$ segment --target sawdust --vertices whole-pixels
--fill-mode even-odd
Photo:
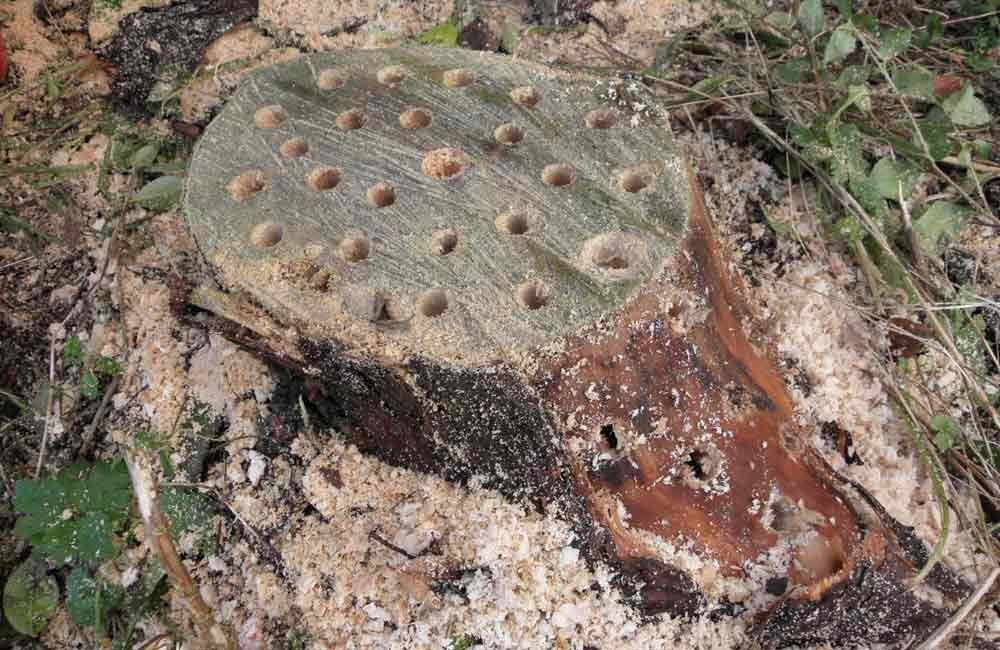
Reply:
[[[282,539],[279,548],[288,576],[279,580],[269,568],[257,567],[246,580],[252,591],[247,605],[278,621],[293,611],[301,613],[300,622],[312,633],[315,647],[396,648],[437,648],[464,634],[482,639],[486,648],[539,648],[553,645],[642,648],[683,639],[693,648],[735,647],[743,638],[744,621],[735,620],[718,626],[667,620],[641,626],[632,610],[620,603],[607,570],[589,571],[571,544],[573,537],[566,523],[527,512],[486,490],[463,490],[440,480],[389,467],[333,441],[311,460],[303,484],[307,498],[323,517],[296,522],[295,533]]]
[[[4,8],[10,16],[3,33],[7,45],[9,62],[18,68],[23,76],[23,83],[28,84],[34,83],[45,68],[58,62],[64,50],[44,32],[39,23],[34,17],[34,2],[22,0],[14,3],[5,3]]]
[[[727,10],[722,2],[694,2],[687,0],[629,0],[622,2],[601,1],[591,4],[586,11],[593,19],[583,25],[574,25],[569,28],[533,28],[521,32],[513,54],[547,62],[589,66],[624,65],[631,68],[640,69],[653,63],[666,35],[674,34],[703,22],[708,16],[724,14]],[[492,25],[501,20],[491,20]]]
[[[419,2],[378,2],[371,0],[345,0],[329,3],[321,3],[308,0],[261,0],[259,11],[260,18],[300,35],[306,47],[313,50],[391,46],[418,35],[423,31],[448,19],[452,9],[452,3],[444,0],[431,0]]]

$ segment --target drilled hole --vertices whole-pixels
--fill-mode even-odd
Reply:
[[[393,186],[388,183],[383,181],[375,184],[367,190],[367,197],[368,201],[373,207],[380,208],[389,206],[394,203],[396,198]]]
[[[587,240],[583,245],[581,255],[582,259],[600,269],[611,272],[624,271],[641,263],[646,254],[646,245],[642,238],[634,234],[622,232],[612,232],[598,235]]]
[[[518,298],[522,305],[530,310],[536,310],[546,305],[550,296],[548,288],[545,283],[537,279],[532,279],[521,283],[518,287]]]
[[[705,465],[707,457],[704,453],[697,449],[690,452],[685,464],[691,471],[694,478],[700,480],[705,480],[708,476],[708,470]]]
[[[265,222],[254,226],[251,230],[250,235],[251,244],[260,248],[267,248],[272,247],[281,241],[283,234],[283,228],[280,224],[273,222]]]
[[[320,257],[326,250],[324,244],[317,242],[309,242],[303,248],[303,254],[307,259],[314,260]]]
[[[628,259],[610,248],[606,248],[597,252],[592,259],[595,265],[602,268],[617,270],[626,269],[629,265]]]
[[[443,80],[446,85],[453,88],[464,87],[472,84],[475,79],[473,72],[467,69],[461,68],[446,71],[443,75]]]
[[[338,246],[338,252],[343,259],[348,262],[358,262],[366,260],[370,256],[371,248],[371,244],[369,238],[363,235],[358,235],[344,238]]]
[[[330,272],[324,270],[322,271],[318,271],[311,276],[308,281],[308,285],[315,290],[322,291],[327,289],[330,278]]]
[[[529,86],[521,86],[513,89],[510,93],[511,100],[520,105],[528,107],[534,107],[541,99],[541,93],[536,88]]]
[[[317,86],[323,90],[334,90],[342,88],[345,84],[345,79],[333,70],[324,70],[319,75],[317,81]]]
[[[418,298],[417,303],[417,309],[420,314],[426,317],[436,317],[441,315],[447,310],[449,305],[447,295],[445,291],[440,289],[431,289],[423,292]]]
[[[363,113],[356,109],[351,109],[338,115],[336,119],[337,127],[343,130],[352,130],[360,128],[365,124],[366,119]]]
[[[523,130],[519,127],[510,123],[506,123],[497,127],[494,132],[495,139],[498,143],[508,145],[514,145],[522,141],[524,136]]]
[[[252,170],[243,173],[234,178],[227,186],[227,190],[234,199],[241,202],[245,201],[258,192],[265,188],[264,176],[263,172],[256,170]]]
[[[563,164],[553,164],[545,167],[542,174],[542,179],[545,184],[551,186],[564,186],[574,183],[576,176],[576,172],[571,166]]]
[[[463,169],[465,165],[465,156],[461,150],[452,148],[439,148],[426,154],[422,162],[422,170],[424,174],[433,178],[442,179],[450,178],[460,173]]]
[[[255,113],[254,119],[255,123],[259,128],[272,129],[277,128],[288,119],[287,112],[279,105],[270,105],[259,108]]]
[[[379,294],[379,305],[374,320],[377,322],[391,322],[404,320],[406,316],[401,304],[395,298],[386,296]]]
[[[602,426],[599,433],[611,449],[617,449],[618,445],[618,440],[613,424],[608,423]]]
[[[649,179],[647,175],[637,170],[630,169],[624,171],[619,178],[619,185],[624,192],[634,193],[638,192],[647,187],[649,183]]]
[[[308,144],[304,138],[296,136],[284,142],[280,147],[281,154],[287,158],[293,159],[298,158],[308,153],[309,149]]]
[[[587,113],[585,117],[585,122],[588,127],[594,129],[609,129],[616,125],[617,121],[617,113],[611,109],[605,108],[598,108]]]
[[[517,211],[510,211],[499,215],[495,220],[495,226],[498,232],[514,235],[522,235],[528,233],[530,225],[528,218],[525,213]]]
[[[336,187],[340,181],[340,173],[338,169],[333,167],[319,167],[314,169],[307,175],[306,180],[307,184],[315,191],[325,191]]]
[[[457,233],[454,230],[448,229],[436,231],[432,236],[431,249],[433,254],[442,256],[447,255],[453,252],[457,246],[459,238]]]
[[[404,79],[406,75],[405,69],[401,66],[389,66],[378,71],[377,76],[378,81],[384,85],[393,87],[401,83]]]
[[[695,448],[690,451],[684,460],[684,480],[688,487],[696,489],[712,489],[712,483],[720,473],[723,461],[720,452],[712,446],[700,448]]]
[[[432,119],[432,115],[430,111],[422,108],[410,108],[400,114],[399,122],[402,127],[408,129],[417,129],[424,128],[430,125]]]
[[[786,499],[782,498],[777,500],[770,505],[770,526],[774,531],[781,532],[787,532],[796,530],[799,526],[798,521],[798,508]]]
[[[800,584],[807,583],[813,583],[838,573],[844,569],[845,558],[840,538],[829,539],[821,535],[816,535],[809,538],[794,554],[793,573],[793,581]]]

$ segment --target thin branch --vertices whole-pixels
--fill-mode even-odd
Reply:
[[[120,382],[120,376],[116,376],[109,384],[105,390],[102,400],[96,413],[89,426],[84,434],[79,453],[79,455],[86,457],[90,454],[96,442],[96,432],[106,412],[112,397]]]
[[[941,645],[968,616],[977,605],[990,590],[1000,574],[1000,568],[994,567],[986,578],[960,608],[953,613],[951,617],[937,628],[916,650],[933,650]]]
[[[178,589],[191,614],[202,640],[213,647],[235,650],[236,646],[229,634],[214,618],[214,610],[205,601],[177,551],[170,536],[169,524],[161,508],[156,486],[154,465],[148,455],[135,446],[125,450],[125,458],[139,510],[144,527],[146,542],[159,560],[174,587]]]

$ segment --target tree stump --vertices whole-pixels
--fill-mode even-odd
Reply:
[[[768,351],[746,337],[751,317],[720,250],[696,180],[671,140],[666,118],[639,80],[600,78],[483,53],[422,48],[313,55],[253,74],[206,130],[190,165],[185,207],[193,234],[228,295],[196,289],[191,301],[256,331],[258,348],[324,382],[339,409],[341,432],[360,449],[396,465],[462,482],[477,476],[484,485],[571,521],[586,559],[617,567],[623,591],[644,614],[694,614],[709,606],[702,594],[711,576],[742,577],[770,556],[786,557],[783,597],[760,618],[760,637],[771,646],[811,642],[892,641],[924,632],[944,615],[913,596],[907,581],[921,565],[922,544],[822,461],[793,422],[791,402]],[[675,547],[684,547],[713,568],[694,572],[670,563]],[[935,584],[956,596],[965,587],[938,570]]]

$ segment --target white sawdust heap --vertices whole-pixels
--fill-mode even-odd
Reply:
[[[607,571],[591,572],[571,545],[573,536],[566,523],[522,510],[491,491],[479,489],[462,490],[444,481],[388,466],[334,441],[311,461],[304,482],[307,497],[324,518],[311,520],[281,541],[280,549],[291,585],[275,579],[268,568],[259,565],[249,575],[258,611],[283,613],[286,607],[274,603],[292,603],[301,614],[300,620],[321,647],[418,649],[447,647],[450,640],[467,634],[482,639],[487,648],[595,647],[634,649],[679,643],[686,648],[733,648],[744,639],[742,621],[680,623],[669,620],[641,627],[632,610],[621,603]],[[434,593],[432,582],[449,578],[466,593]],[[414,560],[376,540],[373,534],[413,556]],[[298,449],[310,447],[300,441]]]

